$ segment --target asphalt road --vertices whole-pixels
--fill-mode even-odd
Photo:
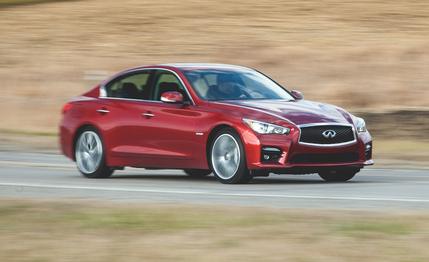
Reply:
[[[111,179],[87,179],[81,176],[76,169],[73,162],[60,155],[52,154],[24,153],[12,152],[0,152],[0,199],[10,198],[15,199],[25,198],[34,199],[77,199],[87,201],[116,201],[162,203],[219,204],[223,205],[256,206],[275,208],[310,208],[333,209],[382,210],[429,210],[429,169],[393,169],[372,167],[364,169],[351,181],[344,183],[325,183],[316,175],[295,176],[287,175],[273,175],[254,179],[251,184],[243,185],[226,185],[218,183],[213,176],[201,179],[188,178],[183,172],[175,170],[154,170],[134,169],[130,168],[123,171],[118,171]]]

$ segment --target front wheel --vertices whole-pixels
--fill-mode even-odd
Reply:
[[[230,184],[248,183],[252,178],[248,169],[247,168],[244,147],[238,134],[231,128],[226,128],[217,132],[211,146],[210,155],[209,159],[211,168],[215,176],[221,183]]]
[[[347,181],[351,179],[355,176],[355,174],[359,172],[360,169],[354,168],[339,168],[335,169],[325,170],[319,172],[319,176],[324,180],[328,182],[343,182]]]
[[[80,134],[76,142],[75,151],[75,156],[76,162],[78,169],[85,177],[92,178],[106,178],[111,176],[114,170],[105,164],[105,156],[103,144],[101,138],[98,133],[95,129],[90,127],[83,130]]]

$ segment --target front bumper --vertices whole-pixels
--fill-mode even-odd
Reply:
[[[245,145],[248,168],[256,171],[261,170],[277,173],[312,173],[316,170],[332,167],[349,166],[360,168],[369,165],[373,165],[372,154],[372,138],[368,132],[356,134],[356,142],[352,144],[341,146],[323,146],[307,145],[299,143],[299,134],[295,133],[290,135],[257,135],[252,132],[244,132],[243,137]],[[276,149],[280,152],[278,157],[273,157],[271,161],[264,159],[265,148]]]

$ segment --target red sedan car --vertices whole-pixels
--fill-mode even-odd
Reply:
[[[111,176],[114,171],[128,166],[152,169],[183,169],[188,175],[196,177],[212,174],[222,183],[245,183],[256,176],[267,176],[271,173],[284,174],[303,174],[318,173],[325,181],[348,181],[364,166],[372,164],[372,140],[363,120],[336,106],[304,100],[302,94],[296,91],[289,91],[265,75],[255,70],[239,66],[210,64],[166,64],[140,67],[123,71],[98,85],[86,93],[71,100],[63,108],[63,117],[60,127],[60,142],[63,153],[76,162],[80,173],[89,178],[105,178]]]

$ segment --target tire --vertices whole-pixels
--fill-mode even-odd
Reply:
[[[336,168],[338,169],[324,170],[319,172],[319,176],[324,180],[327,182],[344,182],[349,180],[353,178],[357,172],[358,173],[361,169],[353,168]]]
[[[210,149],[208,158],[211,169],[213,171],[214,175],[221,183],[228,184],[233,184],[248,183],[252,178],[247,167],[244,148],[243,144],[239,136],[233,128],[225,128],[220,130],[216,133],[212,142],[210,145]]]
[[[197,169],[185,169],[184,171],[187,175],[191,177],[198,178],[204,177],[209,175],[213,172],[211,170]]]
[[[83,175],[88,178],[108,178],[113,174],[114,170],[106,165],[105,158],[105,154],[103,142],[101,137],[96,129],[91,127],[87,127],[80,132],[76,140],[75,147],[75,157],[78,170]]]

